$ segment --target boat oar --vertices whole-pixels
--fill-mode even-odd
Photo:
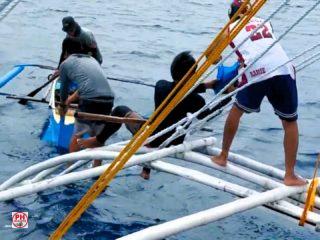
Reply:
[[[28,94],[27,95],[28,97],[32,97],[34,96],[44,88],[52,82],[57,78],[58,78],[59,75],[56,75],[52,77],[49,77],[49,81],[48,81],[44,84],[39,87]],[[27,104],[28,100],[26,99],[21,99],[18,103],[23,105]]]
[[[77,118],[94,121],[100,121],[116,123],[129,123],[142,124],[146,122],[146,120],[145,119],[131,118],[119,117],[107,115],[97,114],[88,113],[84,112],[76,112],[74,116]]]
[[[0,79],[0,88],[2,88],[4,86],[15,77],[24,70],[24,67],[22,66],[15,66],[14,68],[2,77]]]
[[[5,97],[11,99],[16,99],[22,101],[29,101],[43,103],[50,103],[45,99],[35,98],[33,97],[25,96],[11,95],[9,94]]]

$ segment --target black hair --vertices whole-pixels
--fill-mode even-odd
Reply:
[[[237,7],[234,3],[232,3],[229,10],[228,14],[230,19],[234,16],[239,9],[238,5]],[[241,17],[236,18],[238,19]]]
[[[184,51],[176,56],[173,61],[171,65],[171,73],[172,79],[176,82],[180,81],[194,64],[196,63],[196,61],[189,51]],[[196,66],[193,70],[193,74],[196,70]]]
[[[69,37],[65,38],[62,44],[62,49],[63,47],[64,52],[67,52],[67,54],[78,54],[83,53],[83,49],[81,44],[80,41]]]

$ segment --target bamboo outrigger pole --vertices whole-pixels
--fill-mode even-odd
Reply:
[[[74,208],[66,217],[56,230],[50,237],[50,239],[61,239],[62,237],[82,214],[106,187],[115,176],[119,172],[134,153],[138,150],[157,127],[161,123],[188,92],[192,87],[207,70],[220,56],[223,51],[244,27],[249,21],[260,9],[266,2],[268,0],[256,0],[251,5],[250,0],[245,0],[244,2],[238,11],[220,32],[216,38],[212,42],[204,53],[200,57],[193,66],[162,103],[155,111],[145,124],[139,130],[106,170],[92,186]],[[237,23],[234,28],[229,31],[228,35],[226,35],[230,26],[240,15],[245,9],[246,11]],[[192,71],[203,59],[204,62],[192,76]]]

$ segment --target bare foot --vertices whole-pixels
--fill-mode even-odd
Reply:
[[[289,176],[286,175],[284,179],[284,184],[287,186],[302,186],[307,184],[307,183],[306,179],[304,179],[295,175]]]
[[[91,137],[87,139],[83,139],[81,138],[77,139],[77,144],[82,148],[94,148],[99,147],[102,145],[97,141],[96,137]]]
[[[143,168],[140,174],[141,177],[146,180],[149,180],[150,176],[150,171],[152,171],[148,168],[144,167]]]
[[[225,156],[221,155],[217,156],[212,156],[211,159],[213,163],[215,163],[220,166],[225,167],[227,164],[227,158]]]
[[[102,160],[93,160],[92,168],[98,167],[102,165]]]

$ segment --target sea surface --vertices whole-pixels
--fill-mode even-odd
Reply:
[[[227,21],[228,0],[161,0],[103,0],[68,1],[58,0],[22,0],[0,23],[0,72],[1,76],[11,69],[14,64],[25,63],[36,63],[56,66],[64,34],[61,30],[61,19],[68,15],[73,15],[81,25],[93,30],[104,59],[103,66],[108,76],[142,81],[153,84],[160,79],[170,79],[170,64],[175,55],[182,51],[191,50],[198,57]],[[101,195],[68,233],[64,239],[113,239],[156,224],[235,200],[234,196],[178,177],[159,172],[153,172],[150,181],[143,181],[139,176],[140,167],[123,171]],[[20,105],[15,101],[0,97],[0,182],[31,165],[60,154],[56,149],[39,139],[50,112],[46,104],[33,103],[26,106]],[[0,204],[0,239],[46,239],[83,195],[94,181],[86,180]],[[320,233],[316,233],[312,228],[303,228],[298,226],[297,222],[261,207],[182,233],[167,239],[238,239],[242,240],[293,239],[320,239]],[[268,103],[263,102],[261,114],[246,115],[242,120],[240,129],[231,150],[284,170],[281,123]],[[319,123],[320,113],[319,62],[298,73],[300,146],[296,169],[302,176],[311,177],[319,147],[320,128]],[[304,49],[318,42],[320,34],[320,9],[317,8],[282,40],[282,44],[291,58]],[[153,111],[153,88],[143,86],[114,82],[110,82],[116,94],[116,104],[126,104],[145,116]],[[9,93],[26,94],[45,82],[49,71],[35,68],[26,68],[22,73],[0,91]],[[296,19],[306,11],[315,0],[292,0],[271,21],[278,37]],[[11,215],[12,211],[27,211],[29,215],[29,229],[11,229]],[[220,144],[225,115],[210,124]],[[273,0],[268,2],[259,15],[266,18],[282,1]],[[130,136],[124,128],[108,142],[126,139]],[[196,168],[223,178],[239,182],[239,180],[205,168]],[[204,96],[209,99],[214,94],[210,92]],[[6,4],[10,2],[1,0],[0,4]],[[37,97],[42,97],[45,92],[41,92]]]

